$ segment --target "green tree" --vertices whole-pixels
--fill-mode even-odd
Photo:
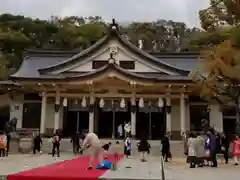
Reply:
[[[203,30],[204,29],[208,31],[213,31],[218,27],[222,25],[238,25],[240,21],[240,0],[209,0],[210,5],[211,6],[207,8],[200,11],[199,10],[199,15],[201,22]]]

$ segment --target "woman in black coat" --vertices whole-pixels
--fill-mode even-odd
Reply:
[[[162,155],[165,160],[165,162],[168,162],[168,159],[170,155],[170,142],[168,137],[166,133],[161,141],[162,147]]]
[[[146,162],[147,160],[146,156],[148,152],[149,154],[150,152],[150,145],[147,138],[147,135],[143,135],[138,145],[138,150],[141,154],[141,159],[139,159],[143,162]]]

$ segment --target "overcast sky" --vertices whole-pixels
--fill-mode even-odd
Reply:
[[[163,19],[184,22],[189,26],[199,26],[198,12],[199,10],[208,6],[208,0],[0,0],[0,13],[8,13],[19,14],[33,17],[37,17],[41,19],[49,19],[50,15],[69,16],[73,15],[82,16],[91,16],[98,15],[103,17],[105,21],[110,21],[114,17],[119,22],[144,21],[152,21],[158,19]]]

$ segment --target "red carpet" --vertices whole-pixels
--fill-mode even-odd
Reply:
[[[7,180],[96,180],[106,172],[108,170],[96,170],[95,168],[97,165],[97,159],[93,164],[93,170],[87,170],[88,162],[90,157],[88,156],[83,156],[78,158],[70,160],[67,160],[53,164],[42,167],[29,170],[10,175],[8,175]],[[112,156],[108,156],[108,160],[109,160],[114,163],[114,159]],[[125,156],[121,155],[120,158],[121,159]]]

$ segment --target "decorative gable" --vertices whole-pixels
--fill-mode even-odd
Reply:
[[[21,78],[31,78],[33,73],[35,78],[40,78],[44,79],[49,78],[53,78],[64,79],[66,74],[72,74],[75,72],[87,74],[102,68],[93,68],[93,63],[97,64],[102,63],[100,67],[104,67],[104,63],[107,66],[109,59],[113,60],[115,64],[125,71],[131,72],[135,74],[153,74],[158,75],[165,74],[173,76],[185,76],[185,77],[189,75],[189,70],[183,69],[170,64],[152,55],[145,52],[132,44],[126,39],[119,34],[118,26],[113,19],[113,23],[109,27],[109,32],[102,38],[90,47],[74,55],[69,57],[68,55],[64,56],[62,60],[60,56],[49,55],[48,59],[44,56],[47,61],[42,62],[40,63],[44,65],[40,65],[37,67],[31,68],[31,71],[25,71],[26,76],[21,76]],[[25,59],[19,71],[23,72],[24,65],[28,67],[29,62],[34,62],[33,60],[29,61]],[[11,77],[15,78],[20,77],[18,72]],[[34,60],[37,59],[33,56]]]
[[[130,51],[125,47],[117,40],[113,39],[115,40],[110,40],[106,45],[96,52],[89,57],[85,58],[86,59],[81,59],[73,65],[65,68],[57,72],[59,73],[68,71],[73,72],[87,72],[95,70],[94,65],[98,63],[100,65],[96,67],[98,67],[102,66],[108,63],[108,60],[110,56],[110,53],[112,53],[115,60],[117,64],[121,66],[124,62],[134,63],[134,68],[124,68],[126,69],[133,72],[142,73],[147,73],[145,72],[154,73],[163,73],[171,75],[175,75],[177,74],[163,68],[159,67],[152,63],[147,61],[141,57],[136,55]]]

